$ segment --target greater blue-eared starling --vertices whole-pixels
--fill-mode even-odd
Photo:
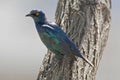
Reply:
[[[32,17],[35,23],[36,28],[39,35],[42,41],[48,49],[52,51],[54,54],[55,52],[55,56],[57,59],[61,59],[64,55],[70,55],[71,57],[72,58],[76,56],[80,57],[92,66],[94,65],[87,59],[87,58],[82,55],[75,45],[69,38],[63,30],[55,23],[48,22],[45,15],[42,11],[34,10],[32,10],[29,14],[25,15],[28,16]]]

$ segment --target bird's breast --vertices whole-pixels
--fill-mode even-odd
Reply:
[[[42,41],[46,46],[47,48],[51,49],[51,50],[56,48],[59,44],[59,41],[55,34],[54,34],[50,32],[43,31],[39,32],[40,37]]]

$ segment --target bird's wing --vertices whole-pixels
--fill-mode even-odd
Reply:
[[[66,49],[67,47],[68,52],[80,57],[81,57],[81,55],[79,51],[75,45],[69,38],[66,34],[57,24],[53,23],[49,23],[48,26],[49,24],[52,28],[50,29],[54,28],[54,31],[58,31],[56,33],[58,34],[56,34],[61,44],[61,46],[62,46]]]
[[[56,34],[57,33],[56,35],[59,40],[61,45],[59,45],[63,47],[62,48],[64,49],[64,53],[65,51],[67,55],[68,54],[72,53],[71,50],[72,46],[76,46],[73,44],[73,43],[66,34],[58,25],[54,23],[50,23],[49,25],[53,27],[56,32],[57,30]],[[74,47],[74,48],[75,48],[76,47]]]
[[[55,51],[56,50],[58,52],[59,52],[63,54],[70,53],[70,50],[68,44],[67,44],[65,39],[67,39],[68,38],[64,32],[58,25],[54,24],[55,25],[51,24],[46,24],[42,25],[42,29],[43,27],[46,33],[47,32],[50,38],[49,39],[48,41],[47,39],[47,43],[49,41],[50,44],[51,42],[51,47],[53,45],[52,49],[53,47]],[[67,49],[67,50],[66,51],[66,49]]]

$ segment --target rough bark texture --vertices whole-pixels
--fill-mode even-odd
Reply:
[[[54,54],[49,51],[48,52],[45,57],[42,65],[39,72],[38,79],[36,80],[95,80],[96,73],[98,68],[101,57],[108,38],[108,35],[110,27],[110,22],[111,18],[110,17],[110,13],[111,1],[109,0],[59,0],[56,12],[56,23],[58,23],[68,35],[72,41],[74,41],[76,45],[84,55],[85,56],[93,63],[95,67],[94,68],[92,67],[81,59],[82,58],[77,58],[77,61],[74,61],[70,58],[66,56],[60,61],[59,61],[54,58]]]

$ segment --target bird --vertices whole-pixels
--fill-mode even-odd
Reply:
[[[40,10],[41,11],[35,10],[31,10],[33,11],[29,11],[31,12],[25,16],[28,17],[32,17],[34,21],[36,28],[37,31],[41,39],[41,40],[48,49],[54,53],[56,58],[59,60],[65,55],[70,55],[71,57],[72,58],[76,56],[81,58],[85,61],[92,66],[94,66],[87,58],[83,56],[84,55],[80,53],[79,49],[77,49],[77,48],[74,43],[74,42],[70,40],[70,39],[65,32],[61,29],[59,25],[54,22],[50,22],[48,21],[44,12]]]

